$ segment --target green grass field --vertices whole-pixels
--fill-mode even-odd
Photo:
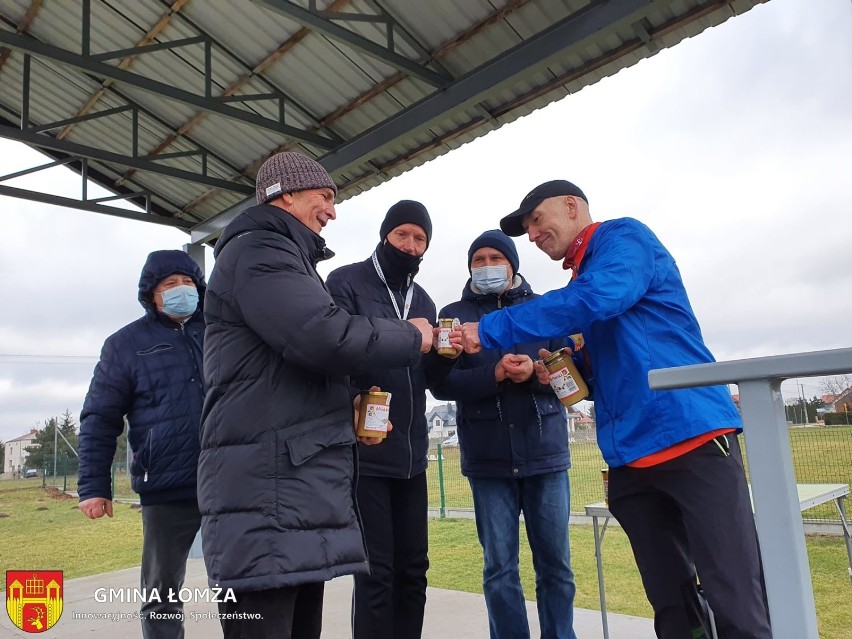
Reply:
[[[0,482],[0,575],[7,570],[46,569],[63,570],[66,578],[81,577],[139,565],[142,539],[141,514],[129,504],[115,504],[115,518],[88,520],[76,508],[77,501],[50,487],[42,488],[39,479]],[[848,639],[852,620],[852,586],[847,575],[846,555],[841,537],[809,537],[807,541],[821,637],[825,639]],[[430,524],[430,559],[429,584],[434,587],[480,593],[481,589],[482,558],[473,520],[431,519]],[[607,588],[608,609],[613,612],[642,616],[651,615],[626,537],[619,528],[609,528],[606,533],[603,553]],[[593,537],[591,525],[571,526],[572,561],[578,586],[576,606],[588,609],[599,609]],[[521,567],[524,590],[528,599],[535,600],[534,577],[530,555],[523,530],[521,534]]]
[[[51,487],[55,482],[59,489],[76,490],[76,477],[62,477],[54,478],[0,481],[0,571],[34,568],[63,570],[67,579],[140,565],[142,516],[130,504],[117,503],[113,519],[88,520],[77,510],[76,500]],[[852,634],[852,589],[842,537],[810,537],[807,542],[821,638],[828,639],[848,639]],[[473,520],[434,519],[430,521],[430,586],[481,593],[482,558]],[[801,483],[852,483],[852,427],[793,429],[789,430],[797,479]],[[608,609],[614,612],[642,616],[651,615],[626,537],[619,528],[609,528],[605,536],[604,555]],[[572,445],[573,467],[570,472],[573,512],[583,512],[583,505],[604,499],[600,473],[603,463],[595,441],[575,441]],[[428,469],[430,507],[438,508],[442,494],[446,508],[473,508],[468,481],[460,475],[459,448],[446,448],[440,466],[444,489],[439,482],[439,464],[433,460]],[[576,605],[581,608],[599,609],[592,526],[571,526],[572,561],[578,587]],[[535,600],[534,579],[530,553],[522,530],[521,572],[526,598]],[[135,499],[127,474],[116,473],[115,492],[117,498]],[[836,511],[830,504],[807,511],[806,517],[836,519]]]
[[[831,427],[827,428],[797,428],[789,430],[797,483],[843,483],[852,484],[852,427]],[[584,504],[603,501],[603,489],[600,471],[605,465],[594,439],[580,440],[581,434],[577,434],[576,441],[571,444],[572,467],[569,473],[571,484],[571,511],[580,513],[584,512]],[[442,452],[441,474],[443,478],[444,505],[448,508],[468,509],[473,507],[472,498],[467,480],[460,473],[459,448],[444,448]],[[429,503],[431,508],[439,508],[441,504],[441,486],[438,461],[431,461],[429,468]],[[830,503],[808,510],[804,515],[809,519],[837,519],[837,509]]]

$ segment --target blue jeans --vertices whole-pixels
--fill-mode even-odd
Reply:
[[[570,492],[567,472],[562,471],[518,479],[469,478],[474,501],[477,530],[484,556],[483,587],[488,613],[491,639],[529,639],[530,634],[519,570],[519,514],[523,512],[536,578],[537,608],[542,639],[576,639],[573,629],[574,576],[570,566],[570,550],[568,532],[570,505]]]

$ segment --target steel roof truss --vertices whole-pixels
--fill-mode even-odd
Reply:
[[[61,140],[45,135],[39,135],[26,130],[22,130],[12,127],[0,125],[0,137],[16,140],[37,148],[51,149],[75,156],[160,174],[170,177],[189,181],[230,191],[249,195],[255,192],[254,187],[225,180],[193,172],[166,166],[162,166],[151,160],[135,157],[130,157],[117,153],[91,147],[78,143]]]
[[[131,105],[124,105],[122,106],[97,112],[91,113],[37,126],[28,126],[26,130],[36,133],[42,132],[63,127],[70,124],[75,124],[106,117],[133,110],[136,114],[136,109]],[[24,92],[29,92],[29,83],[24,86]]]
[[[92,199],[88,197],[88,182],[89,176],[87,158],[68,157],[0,176],[0,195],[4,195],[38,202],[119,216],[139,220],[159,223],[186,229],[194,225],[190,221],[154,215],[151,213],[152,203],[152,193],[145,189]],[[2,184],[4,182],[59,166],[67,165],[79,161],[82,165],[80,173],[81,183],[81,198],[77,199],[49,194]],[[134,198],[144,198],[146,214],[111,207],[100,206],[104,202],[118,200],[130,201]]]
[[[175,218],[170,218],[148,213],[143,213],[99,204],[91,200],[85,201],[8,186],[0,184],[0,195],[70,208],[111,215],[117,217],[175,227],[186,230],[193,226],[192,222]]]
[[[99,78],[109,78],[169,99],[191,105],[201,110],[240,121],[290,137],[323,149],[328,149],[334,146],[334,142],[328,138],[311,133],[299,128],[227,105],[212,97],[198,95],[135,73],[120,69],[96,60],[91,56],[82,55],[44,43],[28,36],[0,30],[0,43],[12,49],[18,50],[26,54],[42,57],[83,70]],[[209,65],[205,74],[209,76]],[[206,82],[209,92],[209,78]]]
[[[91,55],[87,56],[91,59],[97,61],[102,61],[131,56],[135,56],[158,51],[175,49],[196,44],[204,44],[206,48],[210,44],[210,40],[204,36],[195,36],[197,37],[187,38],[165,42],[160,42],[153,44],[134,47]]]
[[[395,52],[393,40],[393,20],[388,16],[366,16],[358,14],[357,21],[385,24],[387,44],[383,46],[331,21],[332,19],[349,20],[355,19],[349,14],[332,13],[317,11],[315,2],[310,1],[308,10],[287,0],[251,0],[301,25],[362,52],[435,87],[440,88],[452,82],[453,78],[437,72]]]
[[[319,160],[331,174],[339,173],[376,154],[400,138],[424,129],[443,113],[450,113],[463,106],[480,101],[486,93],[518,76],[544,64],[555,54],[631,16],[648,5],[647,0],[623,0],[617,3],[604,3],[593,5],[572,15],[469,73],[441,91],[434,93],[349,141],[338,146]]]

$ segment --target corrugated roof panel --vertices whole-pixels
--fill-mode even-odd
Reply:
[[[140,152],[160,148],[166,153],[194,149],[197,144],[210,150],[208,173],[228,180],[248,168],[249,174],[273,149],[290,148],[332,158],[359,140],[369,140],[334,173],[342,185],[341,199],[360,192],[615,72],[760,3],[752,0],[676,0],[639,3],[635,15],[604,27],[517,75],[482,90],[475,100],[438,112],[437,101],[427,102],[442,89],[411,75],[382,84],[401,75],[395,64],[360,49],[357,42],[344,43],[318,32],[306,32],[295,20],[265,8],[261,2],[189,2],[170,16],[168,5],[154,0],[92,0],[92,52],[131,48],[155,30],[158,43],[205,35],[214,39],[212,72],[214,98],[230,87],[241,95],[279,92],[287,96],[285,124],[303,131],[316,131],[324,118],[333,133],[333,148],[325,149],[169,98],[109,80],[101,82],[72,67],[53,61],[43,62],[34,51],[31,116],[35,122],[63,120],[75,114],[106,84],[109,88],[89,111],[96,112],[134,101],[158,117],[140,116]],[[620,3],[591,3],[587,0],[433,1],[385,0],[382,6],[399,25],[394,34],[395,53],[410,61],[423,58],[421,48],[435,61],[427,69],[448,72],[460,80],[579,11],[618,14]],[[204,47],[194,45],[135,56],[129,71],[198,95],[203,91]],[[189,205],[198,216],[207,217],[242,200],[241,195],[138,170],[133,177],[179,208]],[[81,52],[81,3],[44,2],[27,32],[45,43],[77,53]],[[75,125],[67,139],[118,153],[128,145],[129,115],[125,114]],[[0,108],[13,122],[21,104],[22,53],[16,48],[0,71]],[[0,29],[14,30],[30,7],[28,0],[0,0]],[[331,20],[333,24],[383,47],[384,26],[370,22]],[[271,119],[279,117],[276,101],[226,102],[232,108]],[[336,4],[341,12],[378,15],[377,5],[369,0],[352,0]],[[191,157],[164,161],[164,165],[198,172],[201,160]],[[413,112],[419,114],[408,133],[386,124]],[[127,168],[106,166],[103,173],[119,178]],[[653,39],[648,45],[642,42],[645,28]],[[447,89],[455,95],[462,84],[454,83]],[[318,3],[323,9],[334,5],[328,1]],[[181,131],[169,146],[162,145]]]
[[[220,1],[215,3],[214,11],[210,9],[213,3],[209,2],[191,2],[184,7],[183,13],[217,40],[241,52],[241,57],[254,64],[258,63],[299,31],[301,27],[294,22],[281,19],[274,13],[253,2],[232,2]]]
[[[431,0],[427,2],[412,2],[408,0],[391,0],[385,4],[391,14],[399,17],[404,26],[417,36],[418,41],[425,45],[429,50],[433,51],[463,32],[486,18],[496,9],[507,5],[506,1],[478,2],[459,2],[455,0]]]

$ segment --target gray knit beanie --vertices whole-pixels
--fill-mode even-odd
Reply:
[[[258,204],[264,204],[278,197],[283,194],[312,189],[331,188],[337,195],[337,187],[324,167],[316,161],[302,154],[295,152],[282,152],[269,157],[263,164],[257,173],[256,182],[256,198]]]

